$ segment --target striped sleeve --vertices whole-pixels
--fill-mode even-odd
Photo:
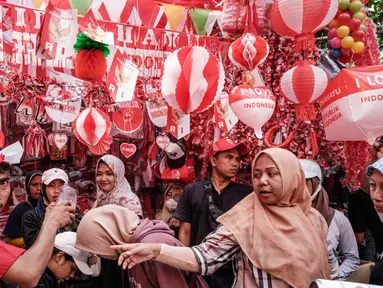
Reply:
[[[201,271],[200,270],[201,275],[211,275],[219,268],[230,261],[240,250],[240,248],[233,234],[229,231],[221,224],[216,231],[208,235],[200,245],[192,247],[192,249],[196,257],[200,267]]]

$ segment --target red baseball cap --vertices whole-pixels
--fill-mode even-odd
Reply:
[[[240,157],[248,153],[248,149],[246,145],[247,144],[241,143],[243,142],[235,143],[230,139],[228,138],[223,138],[213,144],[210,153],[210,159],[214,156],[219,152],[227,151],[233,149],[237,149],[239,153]]]

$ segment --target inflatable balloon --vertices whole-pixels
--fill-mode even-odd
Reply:
[[[358,19],[362,22],[365,20],[366,16],[363,12],[359,11],[352,15],[352,18],[356,18]]]
[[[349,7],[350,12],[355,13],[359,12],[363,6],[362,2],[358,1],[355,1],[351,2],[351,3]]]
[[[234,113],[242,122],[248,126],[253,128],[258,139],[263,139],[262,127],[271,117],[273,113],[275,108],[276,98],[270,90],[265,87],[260,86],[256,87],[253,87],[245,85],[241,85],[232,89],[229,95],[229,102],[230,106]]]
[[[330,40],[336,37],[337,35],[337,30],[336,28],[332,28],[331,30],[330,28],[328,35],[328,39]]]
[[[350,0],[339,0],[339,9],[343,10],[347,10],[349,8],[350,4]]]
[[[338,20],[334,19],[330,21],[329,26],[330,29],[335,28],[339,27],[338,26],[337,21]]]
[[[344,25],[342,26],[340,26],[337,30],[337,37],[342,38],[343,38],[349,35],[350,33],[350,28],[348,26]]]
[[[340,48],[341,46],[341,39],[337,37],[336,37],[332,39],[330,43],[331,43],[331,48],[336,49]]]
[[[76,9],[78,12],[78,14],[83,16],[87,13],[91,6],[93,2],[93,0],[69,0],[69,2],[71,6],[72,9]]]
[[[341,53],[339,49],[332,49],[330,52],[330,57],[334,59],[337,59],[341,57]]]
[[[350,13],[346,12],[344,12],[340,14],[337,19],[337,25],[340,26],[345,25],[351,20],[351,16]]]
[[[351,48],[353,51],[353,52],[357,54],[362,52],[364,51],[364,47],[365,47],[364,43],[360,41],[358,41],[354,43]]]
[[[365,32],[361,29],[359,29],[355,31],[350,35],[353,37],[354,41],[361,41],[363,40],[365,36]]]
[[[349,36],[347,36],[343,38],[341,42],[342,49],[343,48],[351,48],[353,46],[354,42],[354,41],[353,37]]]
[[[347,26],[351,29],[349,30],[354,31],[358,29],[359,29],[359,28],[361,25],[361,21],[359,19],[355,18],[351,19],[347,24]]]

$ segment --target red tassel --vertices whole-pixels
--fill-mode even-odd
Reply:
[[[312,147],[312,151],[314,156],[318,154],[319,150],[319,147],[318,146],[316,134],[312,128],[311,131],[311,137]]]
[[[45,133],[45,131],[33,120],[30,125],[23,139],[23,143],[26,156],[36,158],[40,157],[44,157],[47,153],[45,152],[49,153],[49,149],[50,148],[46,147],[47,139]]]

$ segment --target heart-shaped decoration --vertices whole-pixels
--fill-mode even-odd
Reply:
[[[66,134],[62,134],[56,133],[55,135],[54,133],[53,141],[55,145],[59,150],[63,150],[63,149],[66,145],[68,142],[68,136]]]
[[[120,150],[123,155],[127,158],[129,158],[134,155],[137,149],[136,145],[131,143],[122,143],[120,146]]]
[[[170,141],[169,137],[165,135],[160,135],[156,137],[156,143],[160,149],[165,150],[165,148],[169,145]]]

